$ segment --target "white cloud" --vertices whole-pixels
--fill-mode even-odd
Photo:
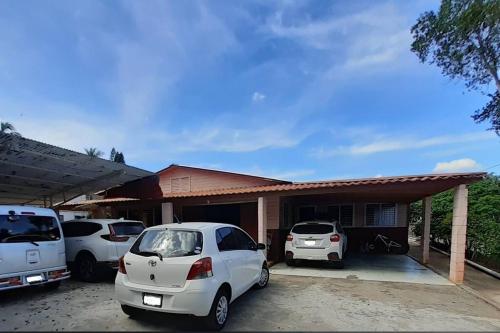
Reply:
[[[454,160],[447,162],[438,162],[435,167],[433,171],[435,173],[458,172],[464,172],[477,171],[482,169],[481,165],[474,160],[469,158],[460,159]]]
[[[437,136],[428,138],[404,137],[376,137],[372,142],[359,144],[358,143],[348,146],[342,146],[331,149],[326,149],[322,147],[314,149],[312,153],[314,156],[322,158],[340,155],[366,155],[385,152],[406,150],[419,149],[436,146],[441,146],[462,143],[482,141],[495,139],[497,137],[491,132],[473,132],[456,135]]]
[[[256,91],[256,92],[253,93],[252,97],[252,101],[256,103],[263,101],[266,97],[267,96],[261,93]]]

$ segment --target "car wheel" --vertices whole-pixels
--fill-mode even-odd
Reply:
[[[259,282],[254,286],[258,289],[262,289],[266,287],[269,281],[269,271],[267,267],[263,266],[261,272],[259,280]]]
[[[286,261],[286,265],[289,266],[295,266],[296,264],[294,260],[292,259],[287,259]]]
[[[92,282],[96,281],[97,277],[97,264],[96,260],[92,255],[88,254],[82,254],[77,257],[76,263],[76,269],[78,277],[82,280],[88,282]]]
[[[331,267],[338,269],[343,269],[344,267],[344,261],[342,260],[338,261],[331,261],[330,264],[331,262]]]
[[[229,315],[229,304],[230,300],[227,292],[220,288],[215,297],[209,314],[205,319],[205,327],[209,330],[219,330],[223,328],[226,323],[227,319]]]
[[[62,281],[56,281],[54,282],[46,283],[44,286],[45,289],[50,290],[54,290],[58,288],[60,286],[61,282]]]
[[[121,307],[122,311],[127,315],[132,318],[135,317],[140,314],[143,310],[126,305],[123,305],[122,303]]]

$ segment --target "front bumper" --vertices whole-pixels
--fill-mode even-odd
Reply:
[[[208,279],[188,281],[183,288],[164,288],[153,286],[139,284],[130,282],[124,274],[118,272],[115,282],[115,296],[119,303],[142,309],[162,312],[182,314],[191,314],[197,316],[208,316],[217,288],[213,281],[207,281],[212,279]],[[143,293],[162,295],[163,298],[161,307],[156,307],[143,304]]]
[[[66,266],[62,266],[60,267],[55,267],[47,269],[35,270],[27,272],[22,272],[4,275],[0,276],[0,291],[14,289],[36,285],[42,285],[53,282],[60,281],[70,278],[70,271],[68,271]],[[34,275],[42,275],[43,280],[39,282],[29,283],[27,278]],[[60,271],[62,272],[55,274],[51,274],[51,272],[57,272]]]

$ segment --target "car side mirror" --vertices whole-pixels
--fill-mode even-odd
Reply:
[[[265,250],[266,249],[266,245],[262,243],[258,243],[257,245],[257,249],[261,250]]]
[[[256,251],[258,247],[257,246],[254,242],[249,242],[248,247],[249,251],[250,250]]]

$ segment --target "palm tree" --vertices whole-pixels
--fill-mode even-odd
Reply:
[[[17,133],[15,129],[15,128],[11,123],[7,122],[0,122],[0,133],[2,134],[6,134],[19,135],[18,131]]]
[[[85,150],[86,154],[92,158],[101,157],[103,154],[103,152],[98,150],[98,149],[94,147],[90,147],[89,149],[85,148]]]

